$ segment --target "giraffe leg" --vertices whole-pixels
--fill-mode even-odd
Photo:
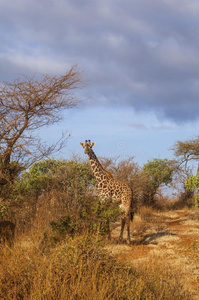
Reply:
[[[127,244],[130,244],[130,219],[128,216],[126,221],[127,235]]]
[[[119,240],[122,240],[123,236],[124,227],[125,227],[126,218],[122,218],[121,221],[121,229],[120,233]]]

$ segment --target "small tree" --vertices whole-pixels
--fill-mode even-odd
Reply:
[[[174,146],[173,148],[175,156],[179,158],[181,163],[185,163],[185,169],[187,164],[190,160],[199,160],[199,137],[196,138],[192,140],[188,140],[183,142],[182,141],[178,141]]]
[[[1,130],[0,135],[0,184],[3,185],[12,180],[21,170],[26,168],[34,162],[43,158],[57,151],[63,147],[66,141],[66,136],[64,136],[56,143],[49,146],[42,142],[36,134],[36,130],[42,127],[54,124],[61,120],[63,111],[76,105],[77,101],[71,93],[72,90],[80,86],[80,75],[74,66],[65,75],[59,76],[55,76],[45,75],[41,76],[40,80],[36,80],[35,77],[31,78],[24,77],[16,80],[13,83],[5,82],[0,83],[0,126]]]
[[[8,185],[2,192],[3,199],[9,198],[9,201],[2,203],[5,205],[0,205],[0,219],[4,217],[6,214],[10,217],[14,215],[14,217],[17,221],[18,227],[23,228],[23,223],[27,226],[36,219],[38,220],[42,219],[46,223],[63,215],[69,213],[83,214],[89,205],[90,207],[89,198],[91,193],[90,188],[93,182],[94,185],[93,176],[89,165],[82,162],[70,161],[63,160],[47,159],[32,164],[28,171],[23,172],[14,182],[12,185]]]
[[[196,176],[192,175],[188,180],[187,178],[186,185],[187,189],[193,191],[191,192],[195,192],[195,204],[198,209],[199,207],[199,171],[198,169]]]
[[[175,156],[178,158],[178,166],[177,170],[178,178],[179,184],[180,182],[181,190],[180,199],[183,205],[193,206],[193,199],[194,189],[190,188],[190,184],[186,183],[191,181],[189,181],[190,176],[192,178],[191,180],[193,184],[193,182],[192,169],[189,164],[190,161],[199,160],[199,137],[194,138],[196,139],[188,140],[183,142],[179,141],[175,144],[173,148]]]
[[[175,161],[166,159],[154,159],[153,161],[149,161],[148,163],[144,165],[143,169],[144,171],[148,176],[148,182],[145,187],[144,203],[149,205],[153,205],[154,203],[154,197],[156,194],[160,186],[163,184],[167,185],[172,182],[172,180],[173,174],[176,168],[176,166]]]
[[[16,189],[20,195],[22,195],[28,198],[32,196],[38,198],[38,196],[45,192],[47,193],[56,192],[65,192],[66,194],[67,202],[69,202],[69,197],[73,197],[73,201],[77,201],[81,196],[85,195],[88,191],[90,184],[94,183],[92,172],[87,164],[70,160],[62,160],[48,159],[38,162],[34,163],[29,169],[29,170],[23,173],[15,184]]]

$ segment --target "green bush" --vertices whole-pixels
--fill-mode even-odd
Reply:
[[[188,190],[195,192],[195,204],[198,209],[199,207],[199,172],[197,172],[196,176],[192,175],[186,182],[186,186]]]
[[[148,181],[145,185],[144,190],[144,201],[143,201],[145,205],[154,205],[155,202],[154,197],[156,194],[159,187],[163,184],[167,185],[172,182],[172,180],[173,174],[176,168],[176,162],[172,160],[164,159],[153,159],[153,161],[149,161],[148,163],[144,165],[143,169],[145,173],[146,173],[148,177]]]
[[[64,214],[71,213],[71,211],[79,211],[84,205],[84,196],[90,193],[90,192],[94,187],[95,182],[90,169],[87,164],[80,162],[73,161],[48,159],[48,160],[41,161],[32,165],[28,171],[22,173],[20,177],[10,186],[8,193],[9,200],[13,204],[9,207],[13,210],[8,212],[8,215],[14,215],[18,221],[18,225],[21,230],[33,223],[35,218],[40,216],[46,224],[52,221],[52,216],[55,220],[59,216]],[[48,218],[45,217],[45,212],[50,217]],[[54,199],[54,204],[52,204],[51,199]]]
[[[74,196],[81,195],[87,190],[90,184],[94,183],[92,174],[89,168],[85,163],[81,163],[73,161],[59,160],[50,159],[42,161],[33,164],[27,172],[24,172],[16,184],[19,193],[25,195],[32,195],[36,196],[40,195],[43,191],[47,192],[53,189],[66,190],[70,196]]]
[[[117,203],[106,203],[102,204],[99,200],[94,197],[87,197],[81,203],[78,211],[69,211],[63,216],[57,220],[50,223],[52,229],[52,233],[47,239],[45,238],[47,243],[49,243],[49,239],[55,242],[59,242],[64,239],[68,236],[72,236],[72,237],[81,235],[85,233],[85,232],[90,235],[95,234],[102,236],[109,233],[109,226],[110,222],[116,221],[117,217],[120,215],[121,211]]]

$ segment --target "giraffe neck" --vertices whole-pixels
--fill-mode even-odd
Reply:
[[[102,166],[97,157],[92,149],[91,148],[88,154],[89,161],[94,175],[98,183],[103,179],[110,180],[112,178],[113,178],[112,174],[105,170]]]

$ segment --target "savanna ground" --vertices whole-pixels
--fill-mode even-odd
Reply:
[[[199,245],[198,241],[199,229],[199,213],[198,209],[156,210],[149,207],[142,207],[136,215],[131,226],[131,245],[126,245],[125,240],[119,243],[118,238],[120,227],[120,222],[112,223],[112,237],[111,241],[96,234],[84,231],[79,235],[65,237],[57,242],[57,235],[43,235],[41,219],[39,226],[35,226],[23,234],[18,233],[13,247],[11,248],[7,245],[0,245],[0,299],[105,299],[199,299]]]
[[[131,246],[129,246],[122,244],[114,244],[107,246],[108,251],[109,251],[120,260],[124,262],[124,261],[136,268],[146,270],[146,274],[150,270],[155,273],[158,273],[160,269],[165,269],[166,272],[176,273],[176,279],[179,278],[182,285],[185,290],[189,290],[192,294],[192,299],[199,299],[199,243],[198,239],[199,235],[199,211],[196,209],[187,209],[162,211],[155,211],[150,208],[145,207],[140,210],[139,215],[135,215],[134,221],[131,225],[131,229],[133,236]],[[114,240],[119,232],[119,226],[113,230]]]

